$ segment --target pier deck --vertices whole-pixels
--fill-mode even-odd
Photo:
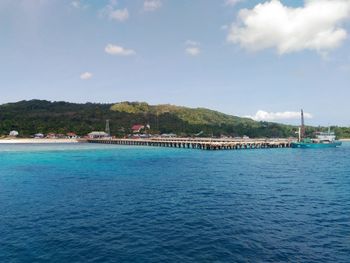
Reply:
[[[227,150],[250,149],[282,148],[289,148],[291,145],[291,140],[285,139],[222,139],[200,138],[159,138],[137,139],[111,139],[105,138],[103,139],[88,139],[87,142],[89,143],[112,144],[123,145],[146,146],[161,147],[184,148],[192,149],[211,150]]]

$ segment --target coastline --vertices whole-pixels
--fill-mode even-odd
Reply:
[[[45,139],[25,138],[21,139],[17,138],[14,139],[10,138],[6,138],[4,139],[0,139],[0,144],[69,144],[78,143],[80,142],[76,139]]]
[[[339,139],[339,141],[344,142],[350,142],[350,139]]]

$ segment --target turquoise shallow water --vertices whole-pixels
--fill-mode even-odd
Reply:
[[[281,149],[226,151],[214,152],[182,149],[125,147],[105,145],[0,145],[0,262],[350,262],[350,144],[345,144],[342,148],[317,150]]]

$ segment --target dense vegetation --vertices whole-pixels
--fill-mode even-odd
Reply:
[[[295,132],[297,128],[292,126],[265,122],[258,122],[245,118],[241,118],[202,108],[193,109],[171,105],[161,105],[153,106],[146,103],[135,103],[126,102],[115,104],[97,104],[93,103],[79,104],[63,102],[53,102],[37,100],[32,100],[0,105],[0,135],[6,135],[12,130],[18,130],[21,136],[28,136],[38,133],[60,133],[75,132],[80,135],[84,135],[95,130],[104,130],[105,126],[105,120],[109,119],[111,131],[112,135],[122,136],[131,133],[131,126],[135,124],[149,124],[151,127],[150,133],[175,133],[179,135],[192,136],[196,134],[201,134],[201,136],[241,136],[246,135],[250,137],[284,137],[295,136]],[[350,137],[350,129],[338,128],[335,130],[344,137]],[[307,133],[311,133],[316,129],[308,126]]]

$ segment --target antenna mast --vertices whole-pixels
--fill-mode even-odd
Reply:
[[[108,135],[109,137],[110,135],[110,129],[109,120],[106,120],[106,124],[105,131]]]
[[[305,130],[304,117],[304,113],[302,108],[301,111],[301,124],[300,133],[300,137],[301,139],[304,138],[305,134]]]

